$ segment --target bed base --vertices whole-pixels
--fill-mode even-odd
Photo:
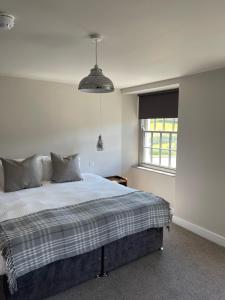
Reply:
[[[52,263],[37,270],[31,272],[21,277],[17,280],[18,290],[15,294],[11,295],[8,288],[6,275],[0,277],[2,289],[0,293],[0,299],[11,300],[40,300],[64,291],[90,279],[108,276],[109,272],[121,266],[148,254],[157,250],[161,250],[163,239],[163,228],[154,228],[128,236],[87,253]]]

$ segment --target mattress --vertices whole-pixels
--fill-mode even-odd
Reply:
[[[5,193],[0,190],[0,205],[1,209],[0,214],[0,222],[10,219],[16,218],[33,213],[47,209],[51,209],[80,203],[97,199],[123,195],[136,190],[112,182],[104,178],[97,175],[85,173],[82,181],[55,184],[48,182],[43,183],[43,186],[38,188],[28,189],[10,193]],[[0,275],[5,274],[5,265],[3,257],[0,254]]]

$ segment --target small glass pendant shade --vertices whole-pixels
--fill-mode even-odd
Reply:
[[[97,146],[96,144],[97,150],[98,151],[103,151],[104,149],[102,137],[100,134],[98,137]]]
[[[103,75],[102,71],[103,70],[99,68],[97,64],[91,70],[89,75],[81,80],[79,85],[78,89],[83,92],[94,93],[109,93],[114,91],[114,87],[112,81],[108,78]]]

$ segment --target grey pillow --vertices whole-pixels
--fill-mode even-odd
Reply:
[[[0,158],[2,162],[4,177],[4,191],[7,192],[12,192],[24,189],[36,187],[40,187],[41,185],[41,178],[38,166],[37,156],[35,155],[21,161],[9,159]]]
[[[52,167],[52,182],[59,183],[75,181],[79,181],[83,179],[82,178],[80,170],[80,161],[79,154],[76,154],[72,155],[62,158],[61,156],[54,153],[51,153]]]

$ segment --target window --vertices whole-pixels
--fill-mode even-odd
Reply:
[[[177,136],[178,126],[178,118],[154,118],[150,119],[141,119],[140,122],[141,127],[140,154],[140,164],[164,169],[168,169],[171,171],[175,171],[176,167]]]
[[[179,89],[173,89],[169,90],[157,91],[150,93],[139,95],[139,111],[140,129],[139,160],[139,164],[145,166],[175,173],[176,167],[177,140],[178,122],[178,113]]]

